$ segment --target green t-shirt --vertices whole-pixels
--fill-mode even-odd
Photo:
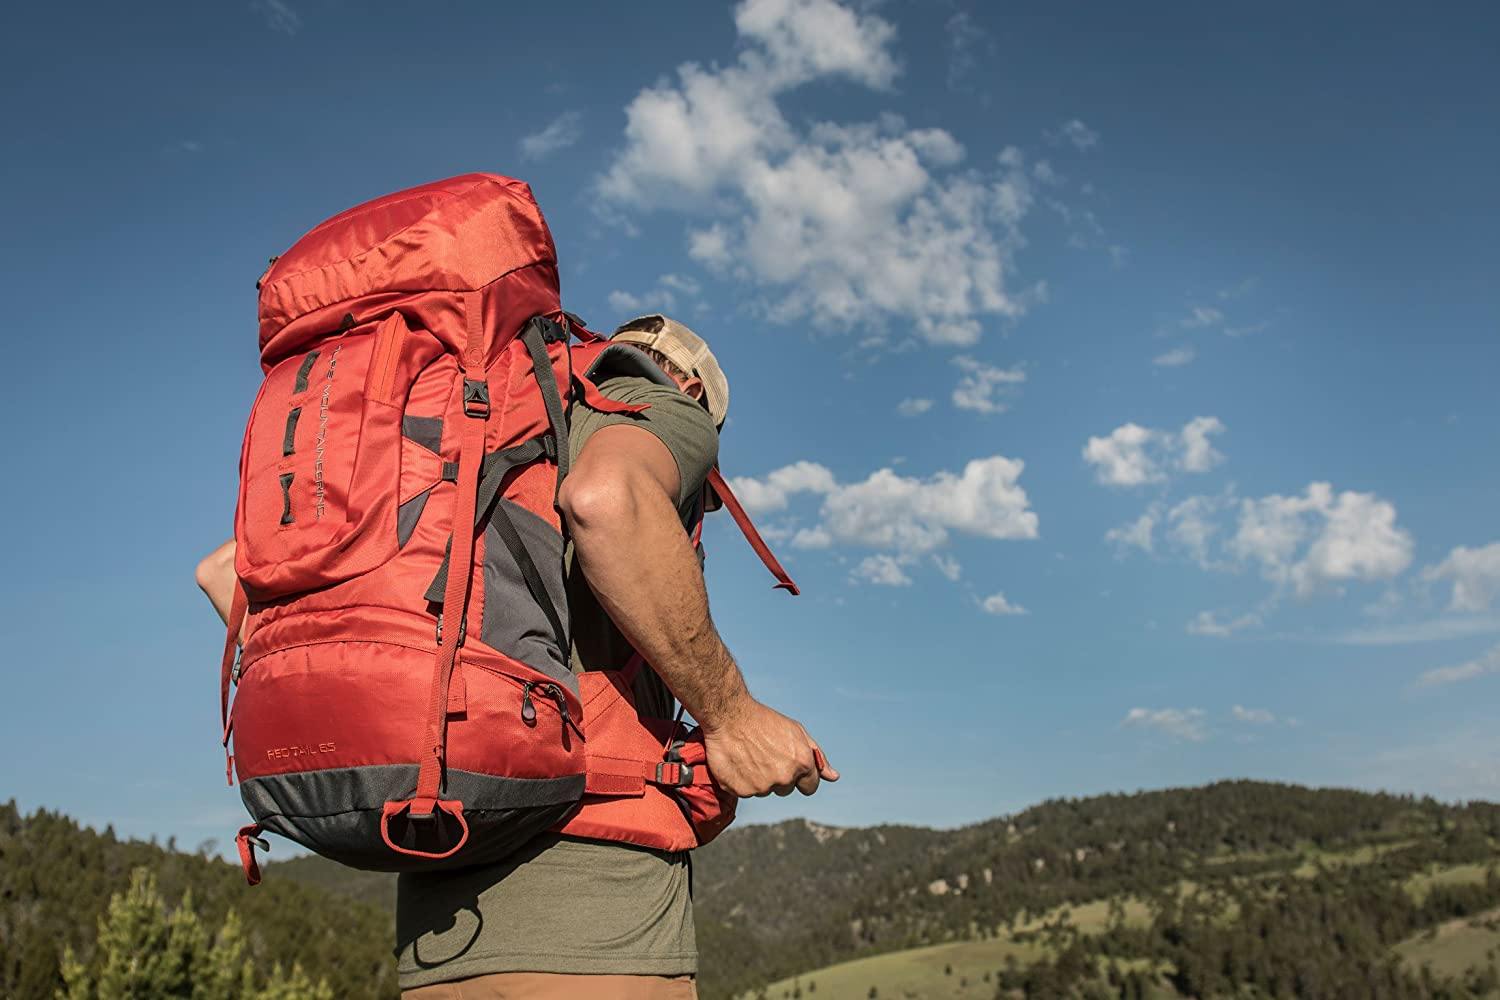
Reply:
[[[502,863],[447,873],[400,875],[397,898],[397,953],[400,985],[405,989],[480,975],[517,971],[590,974],[680,975],[697,973],[697,955],[691,902],[688,854],[548,835],[538,838]],[[708,412],[680,391],[635,377],[609,379],[599,386],[606,395],[624,402],[650,404],[640,415],[606,414],[576,404],[570,424],[570,454],[576,458],[591,434],[605,426],[628,423],[645,428],[664,442],[676,461],[682,483],[677,505],[686,525],[690,522],[703,481],[717,459],[718,437]],[[622,666],[631,650],[572,563],[571,547],[567,553],[569,611],[574,641],[572,667],[576,671]],[[643,711],[669,716],[673,700],[658,678],[644,670],[635,690]]]

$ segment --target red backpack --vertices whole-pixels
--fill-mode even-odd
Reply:
[[[378,198],[325,221],[273,262],[258,284],[261,361],[266,379],[253,405],[242,451],[235,529],[237,586],[222,660],[221,705],[227,772],[254,820],[236,838],[248,880],[260,881],[252,847],[269,830],[353,868],[393,871],[456,867],[494,861],[545,829],[670,849],[704,844],[733,818],[733,802],[705,771],[701,737],[669,720],[641,719],[628,692],[639,657],[617,671],[572,674],[557,492],[568,467],[567,410],[575,400],[610,413],[636,409],[601,396],[588,372],[619,352],[561,310],[553,241],[527,184],[495,175],[471,174]],[[715,470],[711,483],[786,588],[796,593]]]

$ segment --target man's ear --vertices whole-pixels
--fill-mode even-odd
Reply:
[[[683,383],[681,388],[683,392],[696,401],[702,403],[705,396],[705,388],[701,379],[697,376],[693,376]]]

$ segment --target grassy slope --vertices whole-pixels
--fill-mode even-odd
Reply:
[[[1456,974],[1487,961],[1500,949],[1500,908],[1477,917],[1448,921],[1434,929],[1415,936],[1397,946],[1396,951],[1407,964],[1415,970],[1430,962],[1435,971],[1447,974]]]
[[[1003,927],[996,938],[973,941],[961,941],[911,949],[846,962],[771,984],[766,994],[774,1000],[801,984],[805,1000],[865,1000],[871,985],[877,985],[881,997],[994,997],[994,976],[1010,956],[1023,966],[1044,956],[1046,946],[1034,940],[1018,941]],[[1084,933],[1098,933],[1108,924],[1110,900],[1098,900],[1087,903],[1060,907],[1018,925],[1019,932],[1034,931],[1067,915],[1067,923]],[[1137,899],[1124,899],[1123,907],[1127,925],[1143,926],[1150,921],[1150,909]],[[816,993],[808,994],[808,981],[816,982]]]
[[[766,990],[769,1000],[786,997],[800,983],[806,1000],[866,1000],[872,985],[878,987],[880,997],[989,998],[994,996],[994,975],[1011,955],[1023,965],[1042,957],[1046,946],[1034,941],[1018,942],[1002,927],[998,938],[956,942],[905,950],[841,963],[773,983]],[[1490,948],[1500,947],[1500,909],[1477,919],[1448,921],[1432,934],[1420,934],[1397,946],[1397,953],[1415,968],[1430,960],[1435,971],[1454,975],[1484,961]],[[1367,864],[1388,852],[1411,844],[1406,840],[1339,851],[1308,849],[1300,854],[1287,854],[1288,870],[1299,878],[1311,877],[1321,867]],[[1057,908],[1019,925],[1017,931],[1033,931],[1067,914],[1067,922],[1083,933],[1099,933],[1107,924],[1111,900],[1105,899]],[[1432,885],[1476,883],[1485,879],[1486,865],[1467,864],[1442,867],[1437,865],[1407,881],[1405,889],[1419,901]],[[1144,903],[1130,897],[1124,900],[1125,923],[1140,926],[1150,922],[1150,912]],[[1180,889],[1186,895],[1197,887],[1185,880]],[[1212,861],[1221,864],[1236,859],[1227,855]],[[808,982],[816,983],[816,993],[808,993]],[[989,971],[990,982],[982,978]]]

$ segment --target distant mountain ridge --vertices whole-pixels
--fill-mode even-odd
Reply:
[[[1159,898],[1187,880],[1205,884],[1248,884],[1262,875],[1281,876],[1308,853],[1369,849],[1387,880],[1438,862],[1488,865],[1500,840],[1500,806],[1481,802],[1452,805],[1414,797],[1233,780],[1200,787],[1049,801],[1009,816],[947,831],[896,825],[840,829],[802,820],[732,828],[694,858],[694,889],[704,997],[729,996],[844,960],[927,944],[984,937],[1064,905],[1111,898]],[[0,813],[0,950],[13,955],[12,942],[27,942],[28,963],[44,961],[46,935],[26,913],[68,914],[68,940],[83,944],[111,885],[122,884],[130,863],[164,867],[163,888],[190,885],[210,909],[238,908],[246,919],[294,907],[301,924],[325,929],[353,946],[359,961],[318,951],[316,939],[287,944],[312,975],[358,976],[370,989],[341,995],[389,995],[394,877],[344,869],[313,856],[267,864],[265,885],[248,893],[236,885],[238,871],[230,865],[88,831],[52,813],[20,818],[13,805]],[[0,994],[42,997],[43,975],[8,958],[0,970]],[[263,933],[256,948],[269,957],[281,939]],[[87,887],[69,886],[71,868],[85,870]],[[27,857],[25,878],[12,865],[15,857]]]

